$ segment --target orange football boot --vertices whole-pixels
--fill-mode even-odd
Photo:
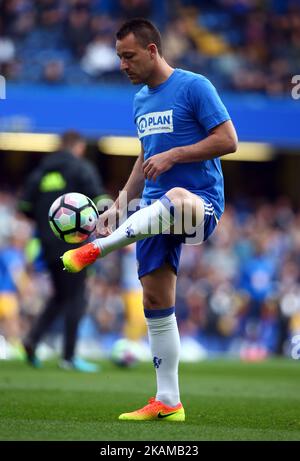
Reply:
[[[180,422],[185,421],[185,414],[184,409],[181,403],[180,403],[174,407],[168,406],[152,397],[149,400],[147,405],[142,408],[132,412],[128,413],[124,413],[119,416],[119,420],[136,421],[162,420],[171,421],[175,421]]]
[[[65,269],[69,272],[74,273],[79,272],[86,267],[91,264],[95,262],[100,255],[100,250],[97,245],[96,245],[91,242],[81,247],[75,249],[69,250],[63,254],[61,258]]]

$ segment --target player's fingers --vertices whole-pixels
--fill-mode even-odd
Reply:
[[[151,179],[154,181],[156,181],[157,177],[163,172],[161,171],[157,168],[156,168],[153,174]]]
[[[112,226],[108,226],[106,229],[107,235],[111,235],[109,234],[113,233],[114,230]]]
[[[151,169],[146,169],[148,170],[144,171],[144,177],[148,179],[149,179],[149,177],[151,174]]]
[[[105,237],[109,235],[111,234],[109,233],[111,233],[107,227],[105,228],[97,229],[97,234],[100,236]]]
[[[143,162],[142,166],[143,170],[147,165],[148,167],[148,165],[151,160],[151,158],[147,159],[147,160]]]
[[[104,232],[107,226],[107,218],[105,217],[100,217],[97,223],[97,226],[96,227],[98,232],[101,234]]]
[[[147,179],[150,180],[151,180],[153,176],[156,172],[156,168],[154,167],[152,167],[148,172],[146,175]]]
[[[148,171],[144,171],[144,178],[146,179],[148,176],[150,170],[146,170]]]
[[[144,168],[143,169],[144,175],[147,175],[150,170],[151,170],[152,166],[149,164]]]
[[[152,175],[151,180],[155,182],[157,178],[159,173],[157,172],[156,172]]]
[[[151,163],[150,163],[144,168],[143,172],[144,170],[144,175],[146,175],[146,177],[149,173],[154,167],[155,166]]]
[[[100,232],[102,231],[100,231],[97,229],[96,228],[95,235],[96,233],[96,238],[102,237],[104,235]]]
[[[97,229],[99,229],[103,227],[105,227],[104,223],[106,219],[104,216],[104,218],[101,216],[100,216],[97,222],[97,226],[96,224]]]

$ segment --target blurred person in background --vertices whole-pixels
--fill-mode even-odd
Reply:
[[[63,61],[59,60],[53,60],[45,63],[42,70],[41,81],[42,82],[50,86],[51,85],[52,86],[59,85],[65,83],[64,69],[64,65]]]
[[[135,244],[124,247],[121,251],[121,287],[124,306],[125,322],[123,331],[126,338],[133,341],[138,341],[145,337],[147,332],[143,309],[143,297],[142,288],[136,273],[136,259],[135,255],[136,251]]]
[[[86,73],[95,77],[97,77],[101,75],[118,69],[118,62],[112,42],[110,35],[105,33],[98,33],[93,39],[87,47],[84,55],[81,61],[81,66]]]
[[[48,301],[44,309],[38,317],[24,340],[24,346],[29,364],[39,368],[41,364],[36,354],[37,346],[57,318],[62,315],[64,319],[62,360],[58,363],[60,367],[66,369],[75,369],[86,372],[93,372],[99,368],[94,364],[85,361],[75,356],[75,350],[79,323],[85,311],[86,303],[85,293],[86,271],[77,274],[75,278],[62,269],[59,257],[70,245],[57,238],[53,233],[48,222],[48,212],[51,205],[56,198],[68,192],[78,192],[86,195],[95,201],[103,194],[102,181],[96,169],[87,160],[83,159],[86,149],[86,141],[77,131],[69,131],[62,134],[60,151],[47,157],[32,173],[26,181],[19,205],[20,210],[29,218],[34,220],[40,240],[43,254],[53,285],[53,295]]]
[[[26,243],[30,235],[31,227],[22,219],[13,212],[3,222],[0,218],[1,223],[6,230],[6,237],[1,239],[0,252],[0,334],[7,340],[8,349],[11,349],[8,355],[18,357],[22,350],[20,341],[21,333],[21,320],[20,316],[22,304],[25,299],[33,293],[33,288],[31,279],[27,270],[24,249]]]

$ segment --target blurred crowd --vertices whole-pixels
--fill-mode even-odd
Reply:
[[[125,77],[120,74],[118,59],[115,52],[115,32],[124,20],[139,16],[153,20],[162,33],[165,56],[169,64],[204,74],[221,90],[240,92],[257,92],[273,96],[283,96],[291,90],[291,76],[299,73],[300,61],[300,0],[87,0],[0,0],[0,73],[12,82],[54,85],[68,84],[91,85],[100,82],[126,82]]]
[[[291,338],[300,333],[300,211],[293,208],[288,198],[282,197],[273,203],[246,201],[228,205],[217,229],[210,239],[201,246],[183,246],[178,283],[176,313],[183,343],[196,344],[208,355],[225,354],[251,360],[263,359],[270,355],[291,355]],[[32,321],[43,305],[43,300],[51,293],[51,286],[46,267],[39,252],[38,241],[32,238],[33,228],[16,210],[15,196],[2,192],[0,196],[0,335],[12,343],[20,341],[26,333]],[[99,346],[109,348],[113,341],[124,334],[124,291],[129,288],[137,289],[140,285],[136,275],[134,250],[129,253],[122,251],[112,253],[91,266],[88,281],[88,311],[81,323],[80,338],[88,343],[94,340]],[[195,347],[188,347],[187,358],[193,360]],[[54,326],[53,333],[59,332],[59,324]]]

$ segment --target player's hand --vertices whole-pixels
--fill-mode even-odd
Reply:
[[[146,160],[142,165],[145,179],[151,180],[155,181],[158,176],[163,173],[169,170],[173,166],[175,162],[174,157],[172,154],[172,148],[171,150],[161,153],[155,155]]]
[[[119,217],[119,210],[114,206],[112,206],[112,207],[103,213],[102,213],[98,219],[96,227],[96,232],[97,236],[107,236],[111,234],[115,229],[117,225],[117,221]]]

